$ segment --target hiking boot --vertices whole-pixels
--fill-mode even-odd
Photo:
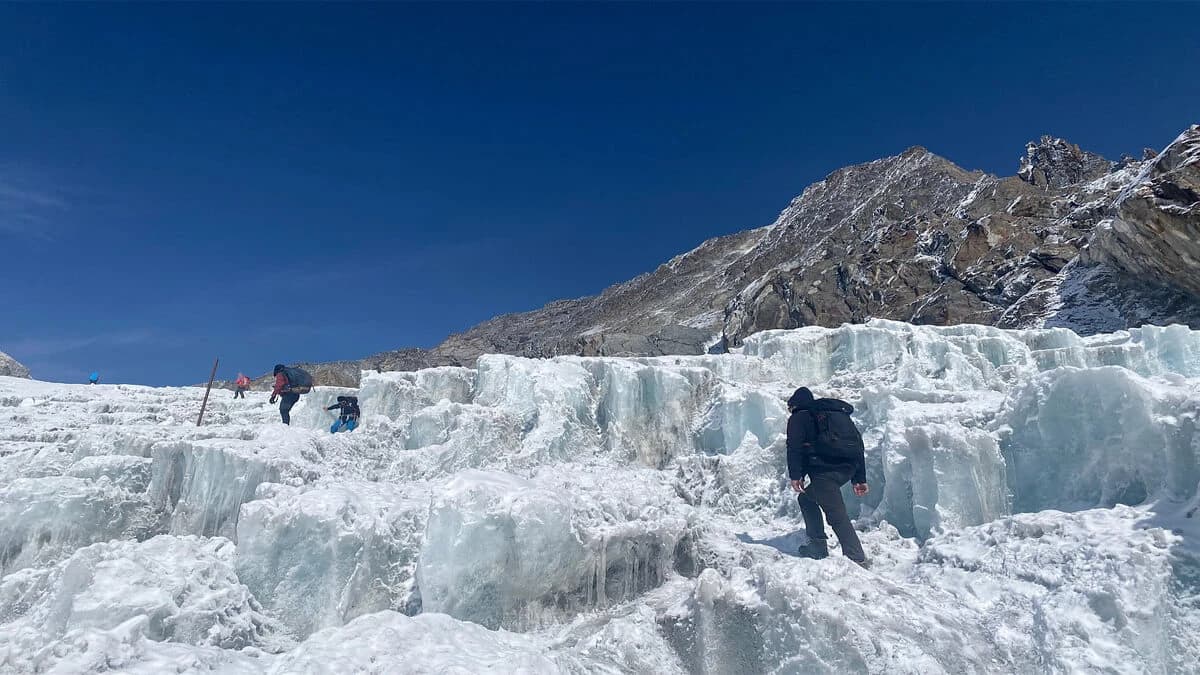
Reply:
[[[813,559],[822,559],[827,558],[829,554],[826,540],[821,540],[813,539],[803,546],[799,547],[798,554],[801,557]]]
[[[861,560],[863,561],[851,560],[856,564],[863,568],[863,569],[868,570],[871,568],[871,563],[868,559]]]

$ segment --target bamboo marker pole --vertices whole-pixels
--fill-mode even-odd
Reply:
[[[214,382],[219,362],[219,358],[214,360],[214,364],[206,390],[202,405],[197,421],[197,427],[201,426],[202,421],[213,382]]]

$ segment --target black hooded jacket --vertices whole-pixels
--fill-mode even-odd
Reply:
[[[328,410],[340,409],[340,415],[345,418],[358,420],[360,413],[360,409],[358,403],[357,397],[337,396],[337,403],[325,408]]]
[[[837,399],[824,398],[812,400],[811,393],[804,389],[805,397],[799,391],[787,403],[792,412],[787,425],[787,456],[789,476],[794,480],[802,480],[805,476],[830,472],[851,473],[851,483],[866,483],[865,457],[861,455],[856,462],[851,463],[841,458],[834,459],[821,457],[813,452],[813,440],[816,434],[816,423],[812,411],[824,410],[831,411],[840,411],[850,415],[854,409],[852,405]]]

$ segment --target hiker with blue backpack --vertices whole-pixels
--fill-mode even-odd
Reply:
[[[275,384],[269,401],[272,405],[280,398],[280,411],[282,423],[290,425],[290,411],[302,394],[309,393],[313,385],[312,376],[306,371],[296,367],[289,367],[282,364],[278,364],[274,366]]]
[[[810,390],[802,387],[796,390],[787,403],[791,415],[787,424],[787,460],[792,489],[797,493],[809,543],[799,549],[799,556],[820,559],[828,557],[828,548],[822,513],[839,540],[843,554],[864,568],[869,566],[860,541],[849,517],[841,491],[842,486],[851,481],[855,495],[863,497],[870,491],[866,478],[864,445],[861,434],[850,417],[854,409],[848,402],[829,398],[814,399]]]

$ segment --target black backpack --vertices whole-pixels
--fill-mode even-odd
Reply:
[[[813,451],[816,455],[832,459],[843,459],[856,462],[863,457],[865,446],[860,432],[848,413],[841,409],[817,405],[809,411],[813,418],[816,431],[813,443]]]
[[[288,385],[287,392],[302,394],[311,392],[313,384],[312,376],[306,371],[300,368],[294,367],[285,367],[284,372],[288,380]]]

